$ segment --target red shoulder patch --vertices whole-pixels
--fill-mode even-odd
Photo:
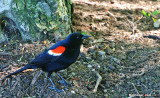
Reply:
[[[63,53],[65,51],[65,47],[61,46],[57,47],[56,49],[50,50],[54,53]]]
[[[60,46],[56,48],[57,49],[50,50],[47,52],[51,55],[56,56],[60,56],[66,49],[64,46]]]

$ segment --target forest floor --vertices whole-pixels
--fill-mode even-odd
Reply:
[[[0,84],[0,97],[30,97],[65,98],[82,98],[118,98],[118,97],[122,98],[131,97],[135,95],[144,97],[145,96],[156,98],[160,98],[160,40],[156,39],[156,40],[144,37],[150,35],[160,36],[160,29],[155,29],[152,20],[142,15],[142,10],[152,12],[160,8],[159,4],[160,2],[155,0],[72,0],[74,5],[73,16],[72,15],[73,27],[74,31],[86,32],[87,35],[91,35],[93,37],[84,41],[82,46],[80,55],[77,61],[73,64],[67,69],[59,72],[67,81],[74,86],[68,90],[65,90],[63,85],[58,82],[58,77],[54,74],[51,76],[58,89],[64,89],[64,93],[57,93],[47,88],[51,85],[46,73],[39,70],[29,70],[28,69],[26,73],[22,73],[11,79],[7,79],[3,85]],[[44,42],[35,42],[30,44],[26,43],[15,42],[12,46],[8,45],[1,46],[0,51],[0,73],[1,79],[9,73],[13,72],[26,64],[30,61],[37,55],[46,49]],[[49,47],[55,43],[51,43],[46,46]],[[99,83],[98,80],[102,80]],[[96,90],[96,84],[98,87]]]

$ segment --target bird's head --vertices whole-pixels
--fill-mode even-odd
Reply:
[[[76,45],[81,45],[84,38],[85,39],[90,37],[92,36],[82,34],[78,32],[74,32],[76,33],[71,33],[66,39],[67,43],[68,43],[74,46],[74,45],[78,46]]]

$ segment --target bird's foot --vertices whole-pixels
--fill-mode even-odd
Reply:
[[[72,87],[73,86],[69,83],[63,80],[59,80],[60,83],[66,85],[64,86],[68,86]]]
[[[54,87],[49,87],[47,88],[52,89],[57,92],[59,93],[64,91],[59,89],[58,89]]]

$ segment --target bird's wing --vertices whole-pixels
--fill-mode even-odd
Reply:
[[[48,50],[48,54],[54,56],[59,56],[63,54],[66,49],[64,46],[58,46],[57,48]]]
[[[58,43],[54,45],[46,51],[42,53],[34,59],[31,63],[32,64],[36,65],[34,66],[40,66],[38,67],[43,66],[44,66],[49,63],[54,61],[58,60],[59,57],[64,53],[66,49],[64,45],[63,47],[63,44],[60,44]]]

